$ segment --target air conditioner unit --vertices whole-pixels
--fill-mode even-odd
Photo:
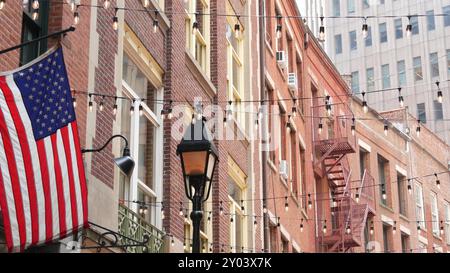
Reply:
[[[288,76],[288,87],[291,92],[296,92],[298,88],[297,75],[294,73],[289,73]]]
[[[283,178],[287,180],[289,176],[289,173],[288,164],[286,160],[281,160],[280,165],[280,174]]]
[[[288,64],[287,57],[285,51],[277,51],[276,55],[276,59],[279,66],[283,69],[287,68]]]

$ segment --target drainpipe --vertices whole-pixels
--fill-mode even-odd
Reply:
[[[262,108],[267,102],[265,86],[265,35],[266,31],[265,24],[265,0],[259,0],[259,36],[260,80],[260,97],[262,101]],[[267,116],[263,114],[263,118],[261,126],[263,146],[262,155],[262,182],[263,200],[263,204],[267,209],[267,154],[268,152],[266,148],[267,143],[268,139],[268,131]],[[265,214],[263,220],[263,224],[264,228],[263,232],[264,240],[264,250],[270,250],[270,243],[269,236],[270,232],[269,225],[269,220],[267,214]]]

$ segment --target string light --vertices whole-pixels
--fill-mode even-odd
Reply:
[[[396,233],[397,227],[397,223],[395,220],[393,223],[393,231],[392,229],[394,236]]]
[[[170,121],[173,117],[172,104],[174,102],[171,100],[170,99],[168,113],[167,117]]]
[[[256,231],[257,227],[257,218],[255,215],[254,220],[254,228]]]
[[[134,113],[135,106],[134,103],[135,105],[135,100],[133,99],[130,109],[130,115],[133,115]]]
[[[363,102],[362,101],[363,109],[364,113],[367,114],[368,112],[368,105],[366,99],[365,101],[365,97],[366,93],[364,92],[362,92]]]
[[[159,13],[158,11],[155,11],[155,18],[153,20],[153,32],[156,33],[157,33],[157,32],[159,25],[158,17]]]
[[[347,225],[346,232],[348,234],[352,233],[351,232],[351,228],[350,225]]]
[[[163,202],[161,202],[161,219],[164,220],[165,218],[165,213],[164,209]],[[173,241],[173,237],[172,235],[172,239]]]
[[[312,209],[312,204],[311,195],[312,194],[308,193],[308,209]]]
[[[142,5],[145,7],[143,8],[147,8],[149,6],[150,0],[142,0]]]
[[[364,39],[366,39],[368,36],[368,30],[367,19],[365,16],[364,21],[362,27],[362,34]]]
[[[408,18],[408,24],[406,28],[406,34],[407,38],[410,38],[412,34],[412,27],[411,20],[411,16],[406,17]]]
[[[289,114],[288,117],[288,121],[286,125],[286,129],[288,134],[290,133],[291,129],[291,124],[290,120],[291,116]]]
[[[115,116],[117,113],[118,106],[117,103],[117,98],[118,100],[117,96],[113,99],[115,100],[113,108],[113,115]]]
[[[118,15],[117,17],[118,12],[118,8],[115,8],[115,14],[113,18],[113,25],[112,25],[114,30],[117,31],[118,29]]]
[[[389,126],[386,120],[384,123],[384,135],[387,136],[388,134]]]
[[[412,190],[411,179],[408,179],[408,183],[407,188],[409,194],[411,195],[412,194]]]
[[[4,8],[5,4],[5,0],[0,0],[0,10],[2,10]]]
[[[211,222],[211,216],[212,212],[209,212],[207,220],[208,224]]]
[[[241,34],[241,27],[239,21],[239,16],[237,16],[237,21],[234,28],[235,32],[235,38],[238,39],[239,39],[239,38]]]
[[[373,221],[371,221],[370,234],[371,235],[375,234],[374,233],[374,228]]]
[[[297,117],[297,106],[296,108],[297,104],[297,100],[295,97],[293,100],[292,115],[293,117]]]
[[[230,217],[230,222],[233,223],[234,219],[233,215],[231,216]]]
[[[328,220],[324,220],[323,229],[322,230],[325,235],[327,232],[327,228],[326,221]]]
[[[319,30],[319,40],[321,41],[325,41],[325,32],[324,21],[324,17],[322,17],[324,16],[320,17],[321,24]]]
[[[441,185],[439,178],[438,180],[438,176],[435,172],[435,175],[434,173],[436,181],[435,182],[438,189],[440,189],[440,185]]]
[[[382,186],[382,196],[383,200],[386,200],[387,198],[385,187],[385,184],[380,185]]]
[[[142,116],[143,116],[144,113],[143,108],[142,102],[140,102],[139,107],[139,115]]]
[[[289,208],[288,199],[287,195],[285,198],[285,211],[288,212]]]
[[[358,204],[360,200],[359,188],[356,189],[355,198],[355,200]]]
[[[188,223],[189,222],[188,217],[188,211],[186,208],[186,213],[184,215],[184,219],[185,223]]]
[[[281,16],[279,14],[277,17],[278,25],[276,27],[276,35],[277,39],[280,39],[282,34]]]
[[[80,20],[80,16],[78,10],[78,6],[77,6],[75,11],[74,12],[74,22],[73,20],[74,25],[78,25]]]
[[[221,217],[223,214],[223,203],[224,202],[220,201],[219,209]]]
[[[421,122],[422,121],[418,120],[418,124],[416,130],[416,135],[419,139],[420,136],[421,130]]]
[[[440,229],[440,234],[443,235],[444,233],[444,228],[443,221],[440,221],[441,224]]]
[[[90,93],[89,98],[89,103],[88,101],[89,111],[92,112],[93,111],[93,107],[92,96]]]
[[[280,224],[281,220],[280,222],[281,218],[282,217],[278,217],[277,220],[277,227],[280,227],[281,226],[281,222]]]
[[[192,34],[195,35],[198,30],[199,26],[199,25],[197,21],[197,13],[195,13],[195,21],[193,23],[192,30]]]
[[[184,203],[180,202],[179,215],[182,216],[184,215],[183,210],[183,204]]]
[[[322,119],[320,119],[318,126],[318,134],[321,135],[323,130],[323,128]]]
[[[77,106],[77,102],[75,97],[72,98],[73,103],[73,107],[76,108]]]
[[[421,233],[421,228],[420,223],[421,222],[417,221],[417,231],[420,236]]]
[[[174,237],[175,236],[171,235],[171,246],[173,247],[175,243],[174,241]]]
[[[99,104],[99,110],[102,111],[103,111],[104,107],[104,97],[102,97],[102,99]]]
[[[403,108],[404,106],[404,98],[401,94],[401,92],[402,88],[400,87],[399,89],[398,87],[399,97],[398,96],[400,107]]]
[[[241,208],[242,212],[245,212],[244,201],[245,200],[241,200]]]
[[[356,121],[354,117],[352,119],[351,132],[352,136],[355,136],[356,130]]]
[[[104,0],[103,5],[104,9],[108,9],[109,8],[111,3],[110,4],[110,0]]]
[[[267,212],[267,207],[264,203],[263,208],[263,213],[266,214],[267,214],[268,210]],[[264,201],[263,200],[263,202],[264,202]]]
[[[39,9],[39,0],[33,0],[32,4],[32,8],[35,9]]]
[[[32,18],[34,21],[38,20],[39,16],[39,9],[33,9]]]
[[[438,89],[437,95],[438,101],[438,102],[442,104],[443,102],[443,94],[441,90],[440,89],[440,82],[438,81],[437,80],[436,85]]]
[[[191,123],[194,124],[195,124],[197,120],[194,113],[193,113],[191,117]]]
[[[300,232],[303,232],[304,228],[304,224],[303,223],[304,219],[302,217],[300,225]]]
[[[70,4],[70,9],[73,13],[75,11],[76,3],[75,5],[75,0],[70,0],[69,6]]]

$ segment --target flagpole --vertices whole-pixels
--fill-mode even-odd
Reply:
[[[11,51],[14,50],[21,48],[30,44],[38,42],[42,40],[47,39],[52,37],[61,35],[66,34],[66,33],[75,31],[75,27],[72,26],[68,28],[54,33],[50,34],[31,40],[12,47],[5,49],[0,51],[0,55]]]

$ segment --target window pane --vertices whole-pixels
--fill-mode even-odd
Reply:
[[[411,30],[413,36],[414,35],[419,34],[419,30],[418,17],[416,16],[412,16],[411,18],[412,32]]]
[[[420,57],[415,57],[413,60],[414,77],[415,81],[418,81],[423,80],[423,75],[421,61],[421,57],[419,56]]]
[[[341,34],[337,34],[339,35],[335,35],[335,54],[341,54],[342,52],[342,38]],[[450,70],[450,65],[449,67],[449,72]],[[449,55],[450,57],[450,52]]]
[[[350,47],[350,51],[351,49],[352,51],[357,49],[357,48],[356,31],[353,31],[349,32]]]
[[[426,12],[427,16],[427,27],[428,31],[436,30],[435,29],[435,20],[434,11],[432,10]]]
[[[333,0],[333,15],[336,16],[340,16],[340,0]]]
[[[347,0],[347,3],[348,13],[354,13],[355,11],[355,0]]]
[[[439,77],[439,71],[438,54],[436,53],[431,53],[430,55],[430,59],[431,77],[434,78]]]
[[[447,15],[442,17],[445,19],[444,20],[444,25],[445,27],[450,26],[450,5],[443,7],[443,13]]]
[[[149,223],[154,223],[154,211],[155,207],[150,205],[146,205],[146,206],[142,208],[142,212],[138,206],[139,211],[138,211],[141,216],[142,217]],[[157,201],[155,198],[145,194],[141,189],[138,189],[138,200],[136,201],[142,202],[146,204],[151,204]]]
[[[403,38],[403,32],[402,19],[400,18],[394,20],[395,29],[395,33],[396,39],[400,39]]]
[[[370,7],[369,0],[362,0],[362,5],[364,9],[366,9]]]
[[[140,117],[139,126],[139,144],[138,151],[139,149],[138,162],[138,179],[144,183],[154,191],[154,175],[153,171],[154,157],[154,146],[155,128],[151,122],[145,117]]]
[[[450,50],[447,50],[447,70],[449,76],[450,74]]]
[[[368,30],[366,39],[365,40],[365,46],[368,47],[372,46],[372,35],[371,26],[368,26]]]
[[[354,93],[358,93],[359,91],[359,73],[358,71],[351,73],[351,88],[353,92]]]
[[[442,103],[440,103],[436,100],[435,99],[433,103],[434,105],[434,112],[435,120],[443,120],[443,110]]]
[[[388,38],[387,30],[386,27],[386,23],[383,23],[379,24],[380,41],[380,43],[382,43],[387,42]]]
[[[418,118],[421,122],[425,124],[427,121],[426,114],[426,110],[425,103],[421,103],[417,104],[417,114]]]
[[[397,67],[398,79],[398,83],[400,87],[405,86],[406,84],[406,70],[405,61],[403,60],[397,62]]]
[[[366,76],[367,90],[369,91],[373,91],[375,89],[375,85],[374,70],[373,68],[368,68],[366,71]]]
[[[382,87],[383,89],[390,88],[391,84],[390,83],[390,79],[389,64],[386,64],[382,66]]]

